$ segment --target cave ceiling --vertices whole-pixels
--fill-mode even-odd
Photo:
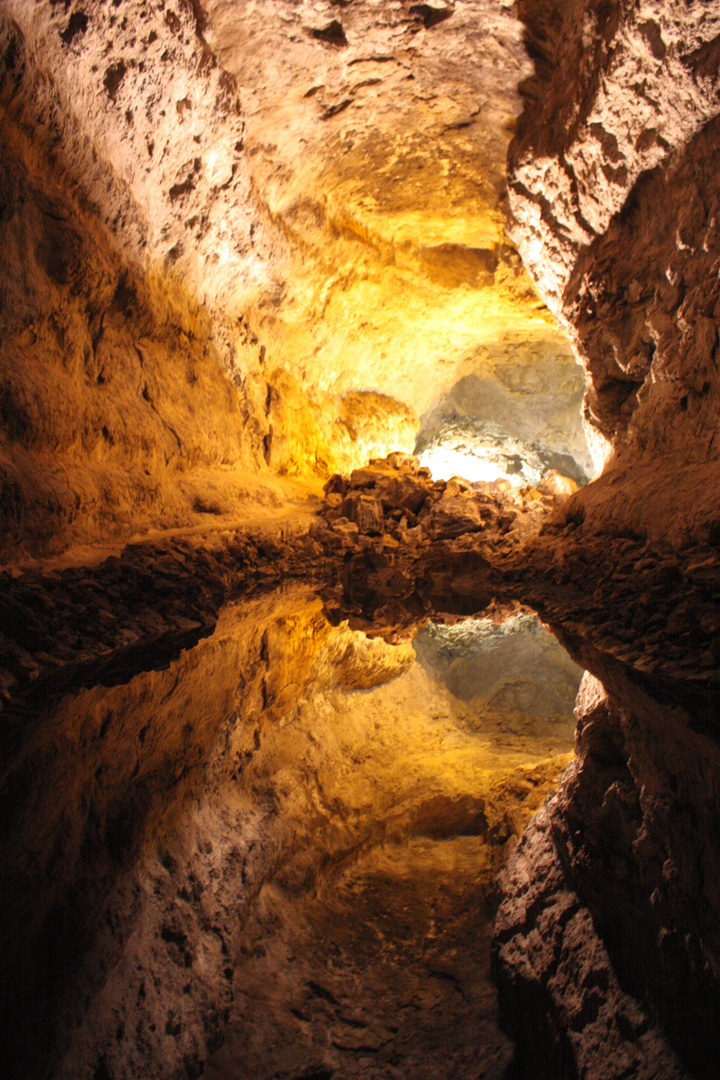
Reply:
[[[35,4],[12,0],[5,6],[21,28],[27,53],[37,70],[34,101],[19,118],[45,139],[92,205],[99,207],[120,248],[147,270],[174,281],[189,302],[213,313],[229,366],[284,368],[311,392],[345,393],[349,389],[375,390],[402,401],[420,416],[464,375],[491,370],[498,355],[523,362],[570,353],[504,233],[505,159],[521,101],[518,86],[533,73],[513,5],[481,0],[433,4],[272,0],[249,3]],[[73,123],[58,117],[66,109]]]

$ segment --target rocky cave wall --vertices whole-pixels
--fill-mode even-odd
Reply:
[[[504,166],[507,144],[520,103],[516,84],[530,69],[518,21],[505,8],[469,1],[428,16],[422,5],[324,4],[32,4],[12,0],[2,10],[3,248],[3,514],[13,543],[56,551],[80,539],[123,538],[148,528],[207,524],[207,512],[226,520],[261,501],[272,505],[293,495],[251,477],[281,474],[310,482],[396,449],[411,451],[422,416],[464,376],[489,377],[508,354],[523,367],[569,355],[567,345],[535,292],[504,232]]]
[[[570,551],[578,541],[594,580],[561,637],[579,661],[603,682],[578,698],[578,758],[504,874],[496,946],[497,972],[511,1025],[529,1016],[519,1044],[550,1046],[548,1075],[617,1076],[625,1066],[630,1076],[673,1076],[676,1066],[637,1045],[642,1026],[621,1019],[623,992],[647,1003],[693,1076],[712,1076],[717,1062],[718,953],[715,946],[718,822],[715,796],[717,711],[714,616],[717,588],[717,266],[718,12],[702,4],[527,5],[525,16],[537,69],[508,159],[512,234],[541,292],[570,335],[589,375],[584,411],[590,444],[605,463],[603,475],[570,499],[555,524],[554,595],[546,594],[545,615],[566,605]],[[619,635],[609,649],[593,609],[598,600],[616,609]],[[686,619],[656,615],[665,590],[675,590]],[[630,574],[642,576],[653,564],[657,577],[635,591],[622,550],[635,553]],[[677,645],[685,658],[669,680],[659,674]],[[602,571],[593,551],[610,550],[614,571]],[[693,625],[709,630],[703,646],[691,640]],[[541,866],[546,881],[534,881]]]
[[[290,373],[271,361],[243,317],[250,279],[254,281],[248,236],[256,227],[247,176],[241,189],[208,168],[218,151],[205,147],[209,160],[193,216],[194,183],[173,185],[182,157],[211,133],[227,154],[228,143],[241,152],[243,124],[234,83],[198,37],[190,7],[177,14],[143,8],[147,60],[94,64],[108,50],[107,35],[128,29],[129,15],[21,5],[2,10],[3,237],[4,267],[2,287],[3,549],[49,553],[74,544],[123,539],[138,530],[201,523],[233,516],[263,504],[276,507],[294,491],[255,479],[265,474],[301,477],[312,483],[335,467],[348,467],[390,444],[412,445],[416,423],[411,409],[383,394],[361,388],[310,399]],[[203,259],[193,243],[192,271],[167,252],[183,246],[167,234],[201,218],[207,251]],[[137,133],[133,110],[113,111],[124,73],[134,73],[145,108],[144,134]],[[179,79],[194,83],[195,127],[187,132],[173,96]],[[152,163],[157,142],[158,169],[136,168],[124,153],[129,135]],[[208,219],[226,231],[231,218],[235,262],[222,257],[224,249]],[[90,69],[99,88],[78,89]],[[168,63],[174,72],[172,86],[163,79]],[[235,297],[232,307],[223,306],[231,286]],[[158,123],[172,109],[166,127]]]

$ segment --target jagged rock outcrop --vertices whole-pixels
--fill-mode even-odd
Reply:
[[[632,1025],[620,1037],[604,1026],[603,1045],[617,1045],[602,1063],[585,1056],[595,1040],[587,1024],[602,1023],[615,994],[632,994],[695,1077],[716,1072],[717,947],[715,943],[717,820],[711,777],[715,773],[717,698],[717,399],[717,239],[718,13],[700,4],[658,4],[527,6],[524,15],[537,64],[508,160],[514,238],[544,297],[568,330],[588,373],[584,416],[598,459],[609,460],[603,476],[571,497],[526,553],[545,566],[525,594],[579,661],[601,679],[610,698],[579,720],[579,757],[501,882],[503,895],[497,945],[501,996],[526,1001],[527,1026],[516,1029],[523,1057],[537,1038],[556,1043],[569,1075],[672,1075],[672,1066],[638,1045],[651,1029]],[[534,950],[539,928],[559,948],[528,964],[522,946]],[[553,883],[548,890],[527,884],[535,861],[548,867]],[[578,1016],[584,978],[597,998],[592,1014]],[[566,929],[580,912],[589,932],[570,938]],[[574,915],[566,915],[562,898],[571,895]]]
[[[498,618],[521,609],[507,570],[511,555],[528,535],[537,530],[557,497],[534,488],[516,491],[507,481],[471,484],[458,478],[435,482],[412,456],[393,453],[385,460],[376,460],[345,478],[334,476],[327,482],[324,515],[330,527],[329,543],[344,553],[344,561],[334,569],[334,581],[324,595],[332,619],[349,617],[351,626],[381,632],[393,641],[413,636],[418,623],[436,616],[444,618],[473,615],[493,607]]]
[[[717,79],[720,15],[696,1],[682,7],[661,1],[628,6],[579,2],[568,5],[528,4],[524,14],[537,74],[526,87],[527,103],[509,153],[509,196],[515,241],[546,302],[566,326],[591,378],[585,402],[585,417],[600,460],[629,441],[627,460],[664,451],[651,429],[696,443],[696,414],[714,379],[707,375],[715,340],[705,319],[715,319],[716,285],[710,285],[706,267],[718,256],[714,230],[717,179],[712,163],[717,143],[715,118],[720,108]]]
[[[684,1080],[688,1076],[656,1027],[633,998],[622,991],[607,951],[595,928],[591,914],[575,891],[553,841],[553,801],[533,818],[517,850],[499,877],[499,886],[507,895],[497,911],[494,927],[494,977],[500,988],[501,1007],[507,1032],[517,1044],[514,1068],[519,1075],[532,1075],[541,1080],[568,1080],[576,1077],[609,1080],[622,1076]]]
[[[577,701],[577,759],[567,770],[557,791],[531,825],[498,881],[502,898],[495,927],[495,968],[504,1015],[518,1042],[525,1068],[540,1076],[618,1077],[622,1075],[657,1077],[689,1075],[668,1049],[660,1031],[674,1045],[692,1076],[709,1077],[715,1073],[717,1054],[717,968],[712,956],[715,932],[714,889],[708,876],[717,853],[717,821],[701,774],[712,771],[717,747],[679,727],[680,714],[661,715],[655,702],[616,676],[612,682],[614,702],[596,679],[586,676]],[[634,701],[636,712],[615,702]],[[690,793],[692,774],[699,789]]]

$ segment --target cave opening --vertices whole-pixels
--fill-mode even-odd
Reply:
[[[276,1080],[443,1076],[477,1080],[715,1080],[720,1052],[720,757],[719,280],[720,12],[715,4],[661,0],[341,0],[3,0],[0,18],[0,1039],[17,1080],[186,1080],[205,1076]]]
[[[474,370],[464,376],[421,416],[415,451],[422,465],[428,466],[435,477],[448,480],[455,474],[471,481],[507,480],[517,487],[539,486],[551,471],[571,481],[572,485],[583,486],[595,472],[583,430],[581,409],[585,385],[584,376],[569,348],[558,343],[533,350],[501,345],[484,351],[489,355],[476,358]]]

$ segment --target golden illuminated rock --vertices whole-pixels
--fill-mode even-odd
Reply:
[[[159,9],[146,5],[138,16],[96,3],[69,13],[49,1],[31,6],[12,0],[3,11],[2,38],[9,61],[0,110],[5,150],[5,183],[2,387],[9,423],[2,452],[8,523],[16,541],[42,531],[56,548],[77,537],[198,523],[198,512],[228,517],[242,512],[251,471],[312,479],[397,449],[412,451],[421,416],[470,373],[489,378],[501,357],[529,366],[570,353],[504,236],[504,156],[520,102],[516,84],[530,71],[519,23],[507,9],[484,3],[455,3],[438,19],[411,5],[355,3],[338,12],[333,4],[243,3]],[[52,446],[55,460],[46,474],[41,446]]]

